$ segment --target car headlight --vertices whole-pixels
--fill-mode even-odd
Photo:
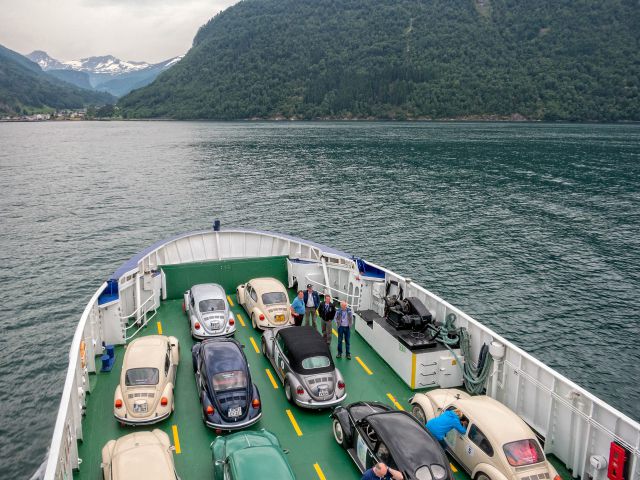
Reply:
[[[447,470],[442,466],[438,464],[432,464],[431,467],[431,471],[433,475],[436,480],[442,480],[446,478],[447,478]]]

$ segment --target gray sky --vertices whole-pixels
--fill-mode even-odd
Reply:
[[[43,50],[58,60],[71,60],[91,56],[111,54],[124,60],[156,62],[185,53],[190,47],[198,28],[219,11],[237,2],[239,0],[0,0],[0,44],[20,53],[27,54],[34,50]]]

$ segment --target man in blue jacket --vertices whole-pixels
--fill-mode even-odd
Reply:
[[[448,447],[444,439],[448,432],[453,429],[457,430],[460,434],[464,435],[466,432],[466,427],[468,423],[466,420],[461,420],[461,411],[456,409],[457,410],[448,410],[443,412],[438,416],[430,420],[426,423],[426,427],[440,443],[444,450]]]
[[[320,304],[318,292],[314,291],[312,285],[308,283],[307,289],[304,293],[303,301],[305,306],[304,325],[307,325],[311,326],[316,327],[315,320],[316,311]]]

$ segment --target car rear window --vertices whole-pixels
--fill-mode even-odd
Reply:
[[[330,361],[328,357],[324,356],[312,356],[314,357],[309,357],[301,361],[303,369],[311,369],[324,368],[330,366]]]
[[[269,292],[271,293],[266,293],[262,295],[262,301],[264,305],[288,303],[288,300],[286,296],[283,292]]]
[[[544,455],[539,446],[537,441],[533,439],[525,439],[518,441],[508,443],[503,446],[503,450],[510,465],[515,467],[529,465],[541,462],[545,460]]]
[[[220,299],[206,299],[208,300],[203,300],[199,302],[199,308],[200,312],[207,312],[221,310],[225,310],[225,304],[224,300]]]
[[[156,368],[134,368],[126,371],[125,378],[125,386],[151,385],[157,385],[159,381],[159,370]]]
[[[230,371],[218,373],[212,376],[212,385],[215,391],[223,391],[242,388],[246,388],[247,384],[247,377],[245,372],[240,370],[233,370],[235,371]]]

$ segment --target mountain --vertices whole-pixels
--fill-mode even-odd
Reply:
[[[133,92],[118,102],[128,117],[208,118],[213,119],[269,118],[524,118],[542,120],[597,121],[640,120],[640,11],[637,0],[538,0],[530,2],[511,0],[244,0],[218,14],[198,31],[190,51],[176,66],[163,73],[153,84]]]
[[[46,52],[37,50],[28,54],[26,57],[39,64],[42,69],[56,76],[84,88],[88,82],[89,88],[99,91],[105,91],[116,96],[122,96],[134,89],[143,87],[154,81],[159,74],[179,61],[182,56],[172,58],[156,64],[151,64],[146,62],[126,61],[121,60],[111,55],[87,57],[79,60],[61,61],[50,57]],[[75,73],[62,73],[66,71]]]
[[[12,115],[35,110],[52,109],[81,108],[88,105],[103,105],[109,103],[113,103],[114,99],[110,94],[83,90],[58,79],[43,72],[39,65],[19,54],[0,45],[0,114],[8,114]]]

